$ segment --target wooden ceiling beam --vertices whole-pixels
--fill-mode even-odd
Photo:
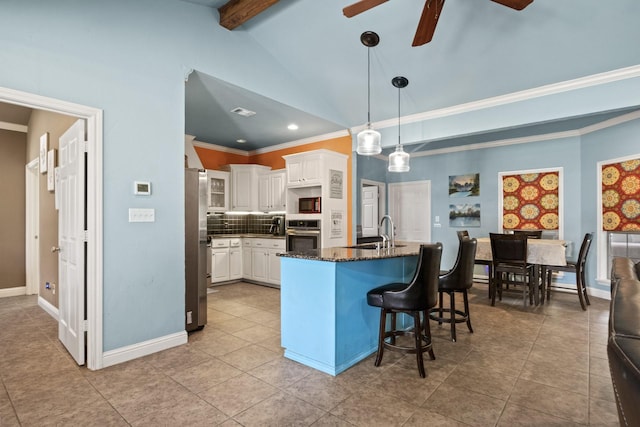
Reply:
[[[218,9],[220,17],[220,25],[230,30],[232,30],[241,25],[262,12],[279,1],[280,0],[231,0]]]

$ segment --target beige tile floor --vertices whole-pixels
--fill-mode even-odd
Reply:
[[[243,283],[219,287],[209,297],[208,326],[190,335],[189,344],[96,372],[75,365],[57,340],[57,324],[38,306],[35,297],[0,298],[0,426],[90,425],[175,426],[181,425],[266,426],[466,426],[530,426],[618,425],[606,354],[608,302],[594,298],[588,312],[581,311],[576,295],[556,293],[544,307],[523,307],[519,292],[490,307],[485,285],[479,284],[472,289],[471,309],[474,334],[459,324],[458,343],[449,342],[449,328],[432,322],[436,360],[425,360],[427,379],[418,378],[415,356],[386,352],[381,367],[375,369],[371,356],[335,378],[284,358],[280,343],[279,290]]]

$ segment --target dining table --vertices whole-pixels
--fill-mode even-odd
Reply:
[[[542,265],[567,266],[566,257],[567,251],[571,246],[571,242],[566,240],[554,239],[530,239],[527,240],[527,262],[534,265],[534,280],[537,284],[540,280],[540,271]],[[478,237],[477,241],[476,260],[491,261],[492,257],[491,242],[489,237]],[[534,292],[535,305],[539,305],[540,300],[539,292]],[[542,289],[541,289],[543,301],[544,301],[545,283],[544,277],[541,279]],[[492,286],[493,278],[489,277],[490,286]]]

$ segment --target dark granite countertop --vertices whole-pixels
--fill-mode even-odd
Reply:
[[[279,256],[293,258],[333,262],[344,262],[381,259],[398,257],[413,256],[418,255],[420,248],[420,244],[411,242],[397,242],[396,248],[380,249],[364,249],[356,247],[347,248],[345,247],[334,247],[322,249],[318,253],[312,252],[286,252],[277,255]],[[359,246],[370,246],[370,244]]]
[[[284,235],[261,234],[251,233],[247,233],[245,234],[214,234],[208,235],[209,238],[214,239],[220,239],[241,238],[255,238],[278,239],[285,239]]]

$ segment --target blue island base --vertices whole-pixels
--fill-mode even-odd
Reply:
[[[366,293],[375,287],[394,282],[408,283],[413,276],[417,263],[416,255],[380,259],[344,262],[337,262],[281,257],[281,337],[285,357],[334,376],[344,371],[375,352],[377,347],[380,309],[367,305]]]

